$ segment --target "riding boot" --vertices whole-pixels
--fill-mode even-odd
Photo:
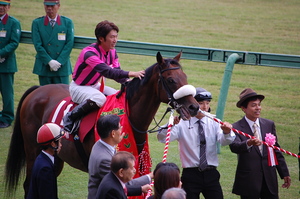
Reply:
[[[66,114],[63,119],[64,129],[66,131],[70,133],[72,133],[74,130],[74,123],[79,119],[86,115],[93,110],[94,110],[99,108],[97,104],[93,101],[89,99],[88,99],[75,107],[74,109]]]

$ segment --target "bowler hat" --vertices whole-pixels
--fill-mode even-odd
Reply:
[[[261,101],[265,98],[264,95],[260,95],[256,93],[253,89],[249,88],[244,89],[242,92],[241,91],[239,98],[241,99],[237,102],[236,106],[239,108],[241,107],[242,103],[246,100],[251,97],[256,97],[260,99]]]
[[[50,5],[48,6],[60,4],[60,1],[58,0],[44,0],[44,5]]]
[[[10,5],[10,2],[12,1],[8,0],[0,0],[0,5]]]

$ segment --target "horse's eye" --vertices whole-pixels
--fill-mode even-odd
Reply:
[[[167,82],[168,80],[168,83],[175,83],[175,82],[172,78],[168,78]]]

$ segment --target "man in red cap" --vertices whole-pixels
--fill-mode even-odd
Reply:
[[[70,60],[70,54],[72,50],[74,42],[74,26],[72,20],[64,16],[59,15],[58,11],[60,7],[60,0],[44,0],[44,7],[46,16],[40,17],[33,20],[32,25],[32,40],[37,53],[33,70],[33,73],[39,75],[39,81],[40,85],[53,84],[63,83],[64,84],[69,84],[69,76],[72,72],[72,68]]]
[[[239,108],[245,113],[245,116],[240,120],[233,124],[233,127],[252,136],[256,136],[254,139],[250,139],[237,133],[235,141],[230,145],[230,150],[238,155],[238,162],[235,179],[232,192],[241,196],[241,199],[278,199],[278,186],[276,169],[280,176],[284,181],[283,188],[289,188],[291,181],[285,160],[281,152],[277,150],[273,153],[277,162],[269,163],[268,158],[269,151],[267,146],[262,145],[262,141],[266,141],[266,135],[276,138],[276,142],[273,145],[280,147],[277,141],[276,131],[274,122],[260,117],[261,109],[261,102],[265,97],[256,93],[255,91],[250,88],[246,88],[240,93],[239,100],[236,105]]]
[[[64,136],[64,132],[62,130],[57,124],[51,123],[47,123],[42,125],[38,131],[37,136],[37,143],[40,144],[42,151],[36,159],[32,171],[30,186],[28,194],[26,198],[29,199],[58,199],[57,186],[57,181],[54,164],[55,160],[55,155],[60,152],[62,145],[60,140]]]
[[[0,61],[0,92],[2,96],[2,101],[3,107],[1,112],[0,110],[0,128],[4,128],[9,127],[14,119],[14,90],[13,86],[14,82],[14,75],[17,70],[17,64],[16,60],[15,51],[18,47],[21,35],[21,27],[19,21],[13,17],[7,14],[10,8],[10,0],[0,0]]]

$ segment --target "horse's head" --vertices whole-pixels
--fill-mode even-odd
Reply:
[[[179,113],[182,119],[186,120],[193,116],[197,115],[199,109],[199,105],[194,98],[196,92],[195,88],[187,83],[187,76],[183,71],[181,65],[179,64],[180,58],[182,53],[181,52],[176,56],[172,59],[164,59],[161,55],[159,51],[156,56],[159,72],[159,88],[158,90],[161,102],[167,103]]]
[[[186,120],[198,113],[199,105],[194,98],[196,91],[194,87],[187,84],[187,76],[182,70],[182,68],[179,62],[181,56],[181,52],[174,59],[163,59],[160,53],[158,51],[156,58],[157,58],[157,62],[145,70],[145,75],[142,79],[136,78],[133,79],[126,84],[126,99],[128,100],[129,118],[130,123],[133,130],[139,153],[144,149],[145,142],[146,144],[148,128],[152,121],[159,107],[161,102],[167,103],[179,113],[182,119]]]

